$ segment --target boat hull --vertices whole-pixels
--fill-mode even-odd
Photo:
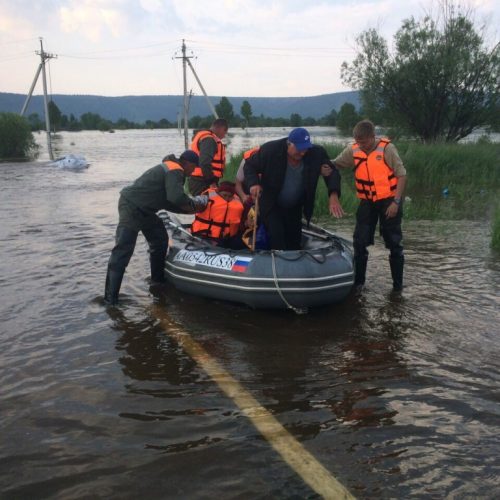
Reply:
[[[169,234],[169,249],[165,268],[167,280],[180,290],[187,293],[214,299],[242,303],[254,308],[265,309],[305,309],[335,303],[343,300],[349,293],[353,284],[353,265],[352,252],[346,241],[330,233],[309,233],[306,249],[298,251],[234,251],[211,246],[200,240],[192,237],[171,216],[163,218]]]

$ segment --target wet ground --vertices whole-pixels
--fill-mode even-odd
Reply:
[[[235,403],[191,357],[178,339],[179,332],[195,340],[351,493],[358,498],[497,498],[500,494],[500,342],[499,337],[500,257],[489,249],[488,223],[409,221],[405,223],[406,287],[402,296],[391,294],[387,254],[379,238],[371,252],[367,288],[362,295],[300,317],[290,312],[257,311],[180,294],[171,289],[158,298],[149,294],[146,245],[141,238],[124,280],[122,307],[107,310],[101,302],[106,264],[113,242],[118,191],[173,148],[157,146],[166,137],[135,131],[112,134],[90,133],[64,135],[59,146],[89,158],[92,166],[83,172],[63,171],[43,163],[0,164],[1,301],[0,306],[0,487],[1,498],[219,498],[314,498],[318,496],[297,472],[288,466]],[[331,226],[350,238],[352,219]]]

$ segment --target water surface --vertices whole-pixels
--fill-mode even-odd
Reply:
[[[38,163],[0,164],[0,235],[1,247],[0,274],[0,489],[2,498],[212,498],[315,498],[315,494],[281,459],[238,409],[163,329],[153,309],[158,306],[181,328],[188,332],[339,480],[358,498],[497,498],[500,494],[500,345],[499,334],[500,258],[489,249],[489,228],[487,223],[408,221],[404,227],[407,262],[406,288],[402,296],[391,295],[387,252],[379,238],[371,251],[366,292],[360,297],[350,296],[344,303],[315,310],[303,317],[290,312],[254,311],[239,305],[212,302],[170,290],[159,300],[148,292],[148,266],[145,240],[141,237],[123,283],[123,306],[114,310],[104,308],[101,301],[106,265],[113,242],[119,190],[168,153],[182,151],[183,140],[176,131],[118,131],[114,134],[95,132],[63,133],[56,146],[61,153],[84,154],[92,165],[83,172],[63,171],[47,165],[45,151]],[[280,129],[233,135],[230,146],[236,151],[287,133]],[[330,226],[348,238],[352,234],[353,220],[343,220]]]

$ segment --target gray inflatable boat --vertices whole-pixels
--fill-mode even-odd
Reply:
[[[169,248],[166,260],[166,279],[178,289],[190,294],[221,300],[242,303],[254,308],[291,309],[298,313],[304,313],[311,307],[326,305],[341,301],[349,294],[354,280],[353,257],[351,248],[346,240],[315,225],[303,229],[303,244],[301,250],[287,251],[273,250],[269,251],[231,250],[215,246],[203,239],[193,236],[174,214],[167,212],[158,213],[162,219],[169,234]]]

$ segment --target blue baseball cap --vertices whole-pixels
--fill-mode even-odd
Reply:
[[[310,149],[313,145],[310,140],[310,136],[308,131],[304,128],[298,128],[294,129],[290,132],[288,137],[288,141],[294,145],[298,151],[303,151],[307,149]]]

